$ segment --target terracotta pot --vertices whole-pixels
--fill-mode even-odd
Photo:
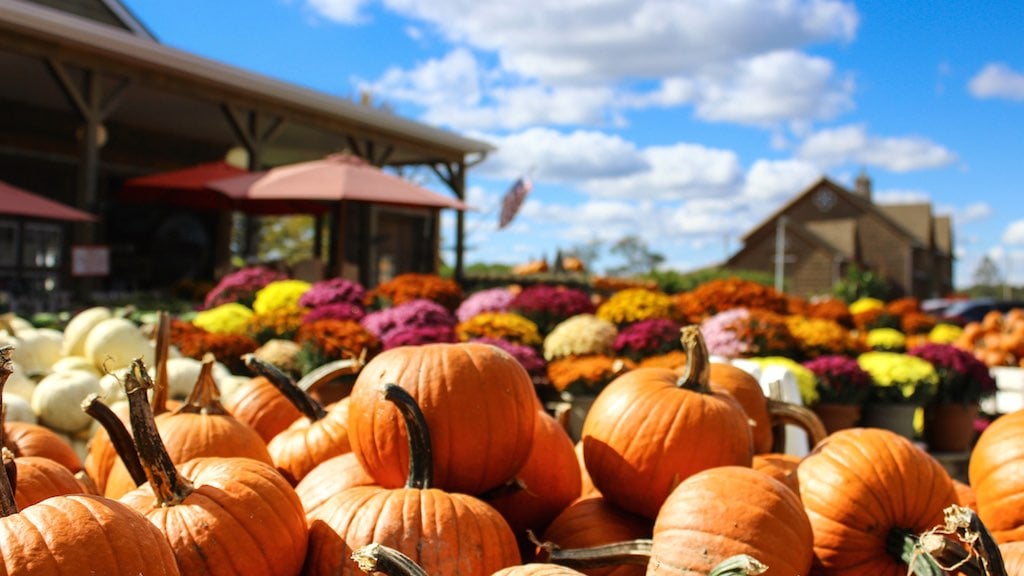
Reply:
[[[859,425],[863,427],[870,427],[886,429],[903,436],[913,441],[917,436],[914,424],[915,414],[920,406],[913,404],[889,403],[869,403],[864,405]]]
[[[825,427],[828,434],[831,434],[836,431],[849,428],[856,426],[861,417],[862,411],[862,406],[858,404],[822,403],[813,404],[812,409],[817,415]]]
[[[952,403],[930,404],[925,407],[924,430],[925,439],[930,451],[939,452],[963,452],[968,451],[973,443],[975,434],[974,423],[979,410],[977,405],[968,405]]]

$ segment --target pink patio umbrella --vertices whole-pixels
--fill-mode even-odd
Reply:
[[[97,220],[95,216],[89,213],[52,200],[0,181],[0,215],[10,215],[35,218],[67,221],[90,222]]]
[[[235,199],[244,205],[269,201],[329,201],[351,200],[398,205],[465,210],[470,208],[458,199],[434,192],[382,170],[351,154],[334,154],[323,159],[276,167],[262,172],[252,173],[208,182],[207,187]]]

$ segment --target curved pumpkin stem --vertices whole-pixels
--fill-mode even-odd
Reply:
[[[408,438],[410,456],[409,471],[406,488],[427,489],[431,487],[433,469],[431,436],[425,418],[415,399],[406,390],[395,384],[389,383],[384,386],[384,398],[394,404],[400,412],[405,422]]]
[[[827,431],[820,419],[814,411],[804,406],[770,398],[766,398],[770,417],[773,427],[780,427],[785,424],[790,424],[798,426],[806,432],[808,437],[809,448],[812,449],[827,436]],[[776,445],[772,449],[778,452],[784,452],[785,432],[773,435]]]
[[[5,447],[1,449],[4,472],[10,485],[13,494],[17,495],[17,485],[18,471],[14,453]]]
[[[425,570],[407,556],[395,549],[377,543],[373,543],[355,550],[351,556],[361,570],[366,573],[380,573],[390,576],[428,576]]]
[[[551,563],[576,569],[596,568],[623,565],[647,565],[651,560],[652,539],[636,539],[627,541],[592,547],[573,549],[562,549],[552,542],[534,542],[539,548],[538,561]]]
[[[357,374],[365,366],[367,350],[364,348],[358,357],[332,361],[322,365],[312,370],[301,378],[296,384],[300,389],[309,392],[315,390],[323,384],[331,381],[341,376],[351,374]]]
[[[170,506],[178,504],[186,498],[193,490],[191,483],[179,474],[164,445],[156,427],[154,416],[147,399],[147,391],[153,384],[141,359],[135,359],[125,377],[125,386],[129,403],[131,425],[140,461],[156,498],[162,506]]]
[[[321,420],[327,416],[327,411],[303,389],[299,388],[293,380],[274,365],[258,358],[252,353],[243,356],[243,362],[253,373],[263,376],[273,385],[306,417],[313,422]]]
[[[183,405],[176,410],[175,414],[185,413],[190,414],[219,415],[229,414],[220,401],[220,392],[213,375],[213,368],[216,361],[214,356],[206,353],[196,383]]]
[[[698,325],[689,325],[681,328],[681,344],[687,356],[687,361],[682,375],[677,382],[678,387],[702,393],[710,393],[710,366],[708,350]]]
[[[117,415],[105,404],[99,398],[98,394],[92,393],[82,403],[82,410],[99,423],[107,433],[111,443],[124,464],[129,474],[136,486],[143,484],[147,479],[130,432]]]
[[[919,545],[922,551],[931,557],[948,572],[955,572],[968,576],[1006,576],[1007,574],[1000,550],[987,528],[970,508],[957,505],[952,505],[944,510],[945,526],[927,531],[919,537]]]
[[[741,554],[728,558],[716,566],[709,572],[709,576],[750,576],[762,574],[767,571],[769,567],[751,556],[745,554]]]
[[[0,475],[0,517],[7,517],[19,512],[15,499],[14,485],[6,473]],[[0,347],[0,397],[10,376],[13,372],[13,363],[11,355],[13,347],[8,345]],[[0,412],[0,446],[3,446],[6,440],[5,435],[5,426],[6,406]]]
[[[170,334],[170,315],[165,311],[160,312],[155,341],[155,362],[156,372],[155,385],[151,400],[151,407],[155,416],[168,411],[167,407],[169,378],[167,367],[167,363],[169,356]]]

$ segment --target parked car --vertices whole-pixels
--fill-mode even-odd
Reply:
[[[936,315],[942,321],[963,326],[968,323],[981,321],[988,312],[993,311],[1004,313],[1014,309],[1024,309],[1024,301],[1014,300],[979,299],[959,300],[950,304]]]

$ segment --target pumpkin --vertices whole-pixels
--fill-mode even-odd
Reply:
[[[325,409],[289,377],[272,365],[249,354],[244,357],[245,364],[255,373],[264,376],[304,415],[292,423],[287,429],[277,434],[266,446],[275,466],[294,486],[319,464],[332,457],[351,451],[351,446],[348,431],[348,417],[349,403],[347,397]]]
[[[5,418],[10,421],[15,421],[33,423],[37,423],[37,417],[32,409],[29,401],[17,395],[3,396],[3,408],[5,412]]]
[[[697,326],[688,326],[683,329],[683,339],[689,359],[682,377],[667,368],[637,368],[617,377],[596,398],[584,422],[582,436],[585,465],[597,489],[611,502],[625,509],[653,519],[673,488],[691,475],[708,468],[729,465],[750,466],[752,459],[751,428],[743,408],[728,393],[711,389],[707,348]]]
[[[16,457],[29,456],[38,456],[53,459],[74,473],[79,472],[82,468],[81,460],[69,443],[55,432],[43,426],[24,422],[3,422],[3,433],[4,437],[3,446],[11,451]]]
[[[509,484],[483,496],[484,500],[500,512],[507,521],[517,536],[524,537],[528,529],[539,534],[567,506],[580,496],[581,486],[581,475],[572,440],[555,418],[540,410],[538,414],[532,447],[526,462]]]
[[[265,442],[269,442],[278,434],[286,429],[303,415],[298,408],[265,377],[259,376],[242,383],[236,391],[225,400],[225,407],[234,417],[254,428]]]
[[[574,448],[581,475],[581,497],[594,496],[598,496],[601,494],[594,485],[588,471],[587,471],[583,457],[583,446],[582,441],[577,441]]]
[[[1018,576],[1024,573],[1024,542],[1011,542],[998,545],[1004,564],[1006,574],[1013,576]]]
[[[92,481],[92,486],[98,494],[105,494],[110,472],[119,461],[133,482],[129,488],[140,485],[146,481],[145,474],[138,459],[133,440],[125,423],[128,419],[127,410],[122,415],[102,402],[97,395],[91,395],[82,405],[82,410],[99,423],[100,427],[89,441],[87,453],[83,461],[84,474]],[[122,405],[127,408],[127,402]]]
[[[953,481],[955,490],[957,494],[957,503],[962,506],[977,510],[977,499],[974,490],[969,484],[954,478]]]
[[[296,485],[295,489],[305,510],[308,514],[343,489],[355,486],[367,486],[374,485],[375,481],[362,467],[353,453],[349,452],[344,454],[332,457],[319,464]]]
[[[83,356],[64,356],[56,361],[51,368],[52,372],[62,372],[72,370],[79,370],[89,372],[93,374],[98,378],[102,376],[97,370],[93,363]]]
[[[803,460],[798,468],[800,495],[814,531],[815,570],[831,574],[872,574],[882,576],[906,576],[908,559],[889,545],[943,524],[945,508],[957,500],[951,479],[939,462],[902,436],[884,429],[872,428],[851,428],[832,433]]]
[[[92,495],[61,495],[48,498],[44,504],[29,505],[19,510],[7,473],[0,474],[0,573],[45,576],[63,574],[101,574],[113,576],[162,575],[179,575],[178,570],[167,541],[155,527],[129,508],[115,501]],[[0,391],[10,374],[10,348],[1,348],[0,353]],[[8,438],[3,437],[1,443],[7,444]]]
[[[53,329],[41,328],[39,329],[22,329],[13,334],[16,341],[16,347],[12,354],[12,359],[31,377],[50,373],[52,365],[60,358],[60,350],[63,339],[63,333]]]
[[[61,356],[83,356],[85,352],[85,341],[90,331],[101,322],[114,316],[108,307],[96,306],[80,311],[70,319],[64,329],[61,350]]]
[[[184,463],[197,457],[236,457],[249,458],[272,465],[273,461],[264,442],[252,428],[234,419],[219,402],[217,387],[212,374],[214,362],[211,355],[203,363],[203,368],[189,398],[175,412],[167,412],[156,417],[157,428],[163,444],[174,463]],[[107,480],[104,494],[109,497],[118,497],[137,486],[137,482],[132,478],[123,461],[114,462]]]
[[[26,457],[16,458],[8,451],[4,451],[4,467],[11,467],[15,469],[7,474],[14,490],[16,507],[20,510],[54,496],[85,493],[84,488],[68,469],[52,460],[40,457]]]
[[[498,512],[480,500],[467,494],[447,492],[431,487],[432,467],[430,432],[425,417],[410,394],[397,385],[389,384],[382,390],[387,401],[396,403],[402,415],[409,444],[409,476],[405,487],[391,489],[378,486],[348,487],[309,513],[310,542],[304,574],[312,576],[358,573],[356,563],[348,557],[349,551],[360,546],[377,543],[395,548],[408,556],[428,573],[449,576],[477,576],[520,563],[517,543],[508,525]]]
[[[246,574],[252,576],[294,576],[301,568],[306,551],[308,532],[301,503],[290,485],[271,465],[249,458],[232,457],[194,458],[176,468],[163,445],[147,397],[147,389],[153,385],[142,364],[136,360],[126,380],[133,436],[148,482],[123,496],[120,501],[142,514],[165,534],[181,572],[185,574]]]
[[[84,354],[102,374],[107,372],[130,365],[133,359],[141,357],[148,366],[154,362],[154,347],[136,324],[125,318],[114,317],[100,321],[89,331],[84,344]]]
[[[203,369],[203,361],[187,357],[178,357],[176,358],[168,358],[166,364],[167,376],[166,389],[169,398],[180,401],[188,397],[199,378],[200,373]],[[222,363],[214,362],[212,369],[212,376],[219,386],[220,379],[230,375],[230,371]],[[151,377],[156,379],[155,367],[151,372]]]
[[[555,564],[532,563],[523,565],[506,568],[496,572],[491,576],[583,576],[583,573],[573,569]]]
[[[515,358],[496,346],[474,342],[453,344],[432,344],[391,348],[374,357],[359,374],[350,396],[349,432],[353,450],[365,468],[383,487],[401,486],[408,472],[409,454],[399,412],[380,397],[383,384],[394,383],[405,389],[419,404],[433,434],[433,463],[436,486],[443,490],[479,495],[509,481],[524,465],[531,449],[538,410],[541,406],[529,375]]]
[[[33,410],[41,423],[55,430],[70,433],[78,432],[88,427],[93,420],[81,410],[81,404],[88,395],[101,393],[99,380],[93,373],[83,371],[73,370],[64,372],[56,372],[48,375],[38,382],[31,402]]]
[[[602,496],[582,497],[564,509],[550,524],[543,534],[544,548],[574,549],[587,548],[640,539],[650,539],[653,529],[653,522],[649,519],[622,510],[607,502]],[[646,569],[645,565],[626,564],[619,566],[580,569],[590,576],[643,576]],[[537,556],[544,560],[543,550]]]
[[[809,573],[813,556],[813,535],[810,522],[797,495],[788,487],[773,478],[747,467],[723,466],[705,470],[689,477],[677,486],[662,506],[654,525],[648,575],[666,574],[695,576],[705,574],[723,561],[740,554],[750,555],[768,566],[767,575],[787,576]]]
[[[3,396],[5,400],[11,396],[17,396],[27,401],[31,401],[37,382],[25,375],[25,373],[16,362],[12,362],[11,368],[12,372],[4,389]]]
[[[758,454],[771,452],[773,448],[772,420],[768,408],[768,402],[758,381],[754,376],[742,369],[730,364],[711,361],[709,378],[711,387],[725,390],[735,398],[743,408],[751,427],[754,454]]]
[[[1024,410],[1019,410],[995,419],[980,435],[971,453],[968,466],[969,482],[975,493],[978,516],[999,543],[1024,540],[1024,505],[1019,501],[1024,490],[1024,481],[1020,472],[1024,461],[1024,444],[1021,440],[1021,431],[1024,426]]]
[[[795,455],[780,453],[769,453],[765,454],[758,454],[754,456],[752,464],[753,469],[757,470],[781,482],[788,487],[792,489],[794,493],[799,494],[799,480],[797,471],[801,458]]]

